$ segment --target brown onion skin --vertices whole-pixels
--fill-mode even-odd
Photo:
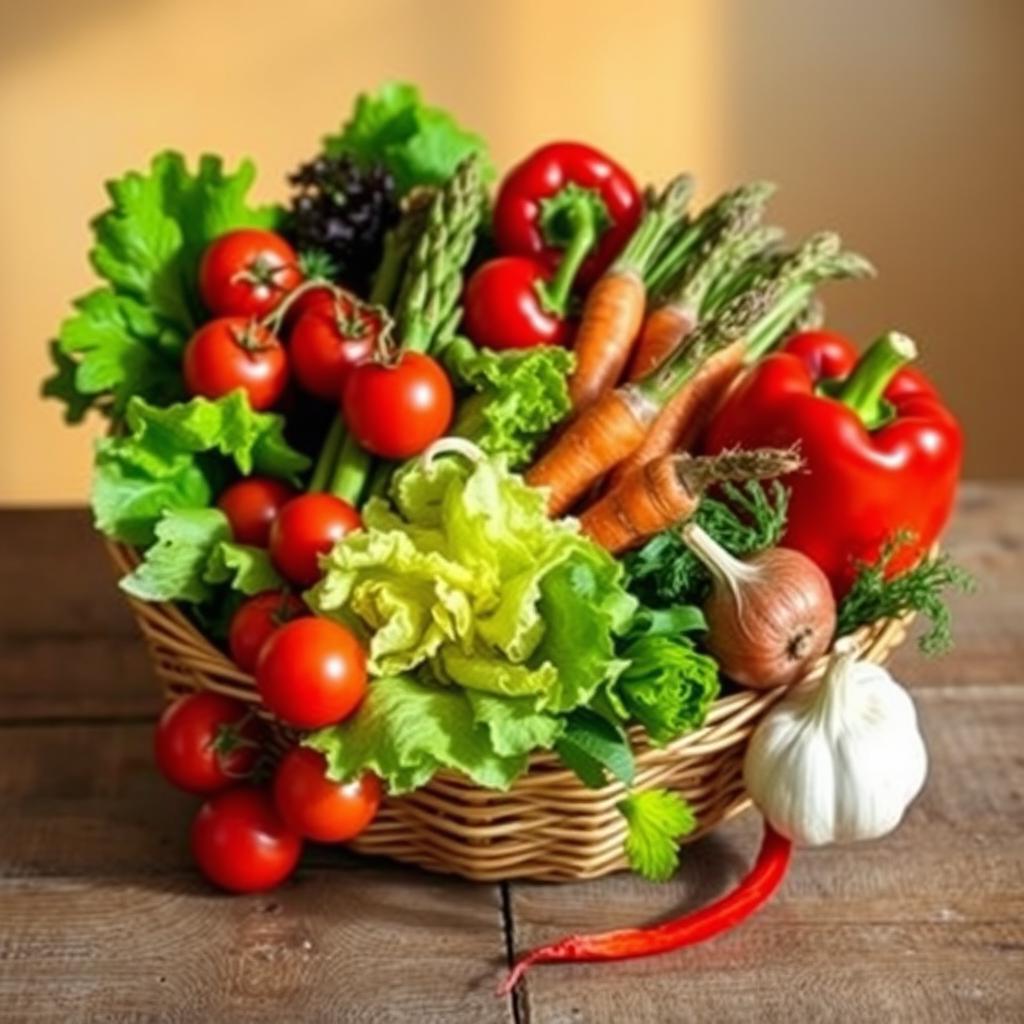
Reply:
[[[717,660],[724,674],[739,684],[753,689],[767,689],[794,684],[829,649],[836,627],[836,606],[829,582],[818,566],[804,555],[791,549],[773,548],[743,560],[744,568],[754,572],[735,583],[740,597],[739,607],[730,584],[715,575],[711,593],[703,609],[709,627],[704,646]]]

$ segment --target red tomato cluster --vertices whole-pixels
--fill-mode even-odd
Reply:
[[[181,790],[206,797],[192,824],[191,847],[196,864],[210,881],[227,890],[242,893],[265,890],[279,885],[294,871],[306,840],[331,843],[351,841],[374,820],[381,798],[380,782],[372,774],[344,783],[328,778],[326,761],[318,751],[296,745],[279,761],[268,787],[256,784],[262,769],[267,766],[266,727],[250,708],[236,700],[206,691],[181,697],[166,708],[155,731],[154,748],[157,765],[166,779]],[[303,619],[306,624],[323,620]]]
[[[262,229],[241,229],[224,234],[209,246],[199,266],[199,292],[213,318],[201,326],[188,342],[182,363],[188,393],[215,399],[242,388],[254,410],[267,410],[279,405],[290,383],[317,399],[337,403],[355,437],[366,450],[382,458],[399,459],[416,455],[445,432],[453,416],[454,396],[448,376],[437,361],[419,352],[389,351],[382,341],[386,324],[384,312],[331,285],[305,282],[296,253],[280,235]]]

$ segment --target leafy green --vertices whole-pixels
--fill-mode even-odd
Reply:
[[[705,624],[699,610],[690,606],[680,606],[675,608],[655,611],[642,609],[626,637],[620,644],[620,654],[629,664],[608,689],[608,697],[622,718],[641,723],[654,745],[661,745],[701,726],[720,689],[717,665],[713,658],[698,651],[685,632],[705,629]]]
[[[126,434],[100,439],[96,448],[92,501],[97,527],[109,537],[141,547],[153,541],[155,524],[165,510],[205,507],[226,479],[231,463],[242,473],[257,472],[293,480],[310,464],[308,458],[290,447],[283,437],[283,419],[277,414],[253,411],[241,390],[213,401],[199,397],[161,409],[137,397],[126,407]]]
[[[119,585],[132,596],[149,601],[181,601],[198,604],[213,601],[217,584],[228,584],[232,590],[248,595],[282,587],[283,582],[273,567],[265,550],[238,544],[232,541],[230,525],[223,512],[214,507],[166,510],[155,526],[156,541],[146,552],[142,561]]]
[[[769,486],[756,481],[749,481],[743,485],[724,484],[720,498],[703,498],[694,520],[730,553],[740,557],[777,545],[785,530],[789,496],[788,488],[776,480]],[[685,544],[677,531],[669,530],[658,534],[636,551],[626,556],[625,564],[629,590],[646,604],[654,607],[678,604],[702,604],[710,586],[710,577],[706,568]]]
[[[507,470],[505,459],[481,457],[478,462],[449,457],[410,463],[393,480],[391,503],[374,497],[363,511],[364,530],[346,536],[326,557],[324,578],[306,597],[313,610],[348,623],[366,636],[372,683],[367,701],[349,721],[317,734],[314,744],[329,754],[334,773],[343,778],[367,769],[380,772],[390,785],[403,790],[422,784],[442,767],[459,771],[484,785],[507,786],[524,767],[527,752],[551,747],[574,720],[565,713],[586,704],[626,666],[615,651],[615,635],[629,623],[636,603],[623,591],[618,563],[579,534],[576,524],[548,519],[542,495]]]
[[[108,284],[75,300],[75,314],[63,323],[52,356],[58,372],[44,384],[44,393],[68,402],[67,417],[81,419],[84,402],[118,415],[134,395],[160,404],[181,397],[180,353],[203,312],[197,289],[197,269],[202,252],[212,239],[228,230],[246,226],[273,227],[280,215],[275,207],[249,207],[246,198],[255,177],[254,165],[245,160],[235,172],[226,172],[219,157],[203,156],[193,174],[179,153],[163,152],[153,159],[146,173],[132,172],[106,185],[112,205],[92,222],[95,241],[89,257],[94,268]]]
[[[213,548],[203,573],[203,581],[214,584],[229,583],[232,589],[246,595],[252,595],[281,588],[284,582],[274,567],[266,549],[236,543],[228,540],[219,544]]]
[[[977,586],[970,573],[956,564],[945,554],[927,556],[916,565],[894,576],[887,575],[893,559],[911,538],[904,532],[893,537],[883,548],[876,563],[860,563],[853,585],[842,600],[838,610],[837,633],[842,636],[882,618],[898,617],[912,611],[925,615],[929,620],[929,627],[918,639],[921,651],[930,655],[945,653],[953,646],[951,613],[944,599],[944,591],[950,588],[969,593]]]
[[[523,702],[504,702],[516,710],[479,720],[468,691],[402,676],[387,676],[371,681],[367,695],[356,714],[343,723],[311,733],[302,742],[326,755],[330,777],[347,780],[369,770],[385,781],[391,794],[401,794],[422,786],[443,768],[460,772],[477,784],[488,788],[505,789],[525,770],[528,752],[538,746],[549,746],[558,730],[558,722],[529,709]],[[523,725],[534,717],[541,719],[545,733]]]
[[[564,732],[556,745],[556,750],[563,762],[590,788],[601,788],[607,784],[606,772],[627,785],[632,784],[635,774],[635,764],[628,736],[620,725],[587,708],[579,708],[566,716]]]
[[[147,601],[180,600],[190,602],[202,602],[210,598],[212,590],[205,578],[206,567],[217,545],[230,539],[230,526],[225,515],[218,509],[201,508],[168,510],[155,526],[156,541],[147,551],[143,561],[127,576],[120,580],[120,587],[134,597]]]
[[[513,468],[529,464],[543,438],[571,411],[567,380],[574,366],[574,356],[559,346],[538,346],[530,349],[499,352],[476,348],[467,338],[457,337],[443,350],[442,359],[457,385],[472,389],[475,393],[460,403],[458,414],[451,433],[472,440],[489,454],[506,454]]]
[[[678,840],[696,828],[696,818],[686,801],[676,793],[663,789],[654,789],[630,794],[617,806],[626,819],[628,827],[625,848],[630,865],[637,873],[653,881],[664,881],[670,878],[678,866]]]
[[[423,101],[417,88],[410,84],[393,82],[384,84],[375,95],[363,94],[358,97],[353,114],[338,134],[324,138],[324,148],[328,155],[349,154],[364,167],[377,162],[384,164],[392,174],[400,193],[421,185],[440,185],[448,179],[462,160],[474,152],[480,155],[487,180],[495,175],[483,138],[460,127],[450,114]]]
[[[427,666],[434,679],[503,697],[531,697],[536,710],[559,712],[584,704],[603,681],[612,679],[625,665],[615,654],[613,634],[627,624],[635,606],[621,586],[621,570],[615,561],[579,533],[576,524],[547,518],[543,496],[508,471],[503,459],[482,458],[474,464],[460,458],[440,458],[429,465],[414,461],[398,476],[392,489],[394,505],[373,497],[363,511],[364,529],[348,536],[326,557],[324,577],[308,597],[316,611],[360,626],[369,635],[369,668],[374,675],[393,676]]]

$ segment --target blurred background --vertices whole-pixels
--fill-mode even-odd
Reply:
[[[6,326],[0,352],[0,503],[83,503],[88,490],[89,429],[68,430],[56,404],[36,397],[47,368],[46,345],[74,296],[90,287],[87,221],[105,204],[101,183],[166,147],[256,158],[262,198],[283,198],[283,176],[345,118],[355,93],[393,77],[417,82],[429,99],[488,137],[500,168],[554,137],[578,138],[605,148],[642,179],[659,180],[684,167],[698,174],[701,199],[743,180],[764,176],[781,184],[773,217],[796,234],[831,226],[877,264],[879,281],[837,286],[829,295],[829,321],[864,342],[895,325],[919,339],[927,367],[967,425],[970,477],[1024,476],[1020,387],[1024,361],[1011,299],[1019,295],[1024,214],[1024,3],[1008,0],[521,0],[509,4],[476,0],[296,0],[284,5],[266,0],[3,0],[0,29],[0,220],[5,232],[0,292]]]

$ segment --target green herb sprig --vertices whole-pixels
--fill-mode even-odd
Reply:
[[[855,581],[841,603],[838,612],[838,635],[844,635],[881,618],[898,617],[912,611],[924,615],[929,621],[928,629],[919,637],[918,644],[922,652],[929,655],[945,653],[953,646],[951,612],[945,600],[948,589],[968,593],[976,589],[976,580],[968,571],[956,564],[944,553],[928,556],[912,568],[892,577],[887,577],[888,568],[895,556],[913,538],[905,531],[900,531],[885,544],[876,562],[859,564]]]
[[[724,484],[720,498],[704,498],[696,514],[696,522],[733,555],[740,557],[778,545],[785,530],[788,511],[789,489],[776,480],[767,486],[755,480],[742,485]],[[710,574],[673,529],[659,534],[625,559],[628,588],[646,604],[656,607],[679,604],[702,604],[710,586]]]

